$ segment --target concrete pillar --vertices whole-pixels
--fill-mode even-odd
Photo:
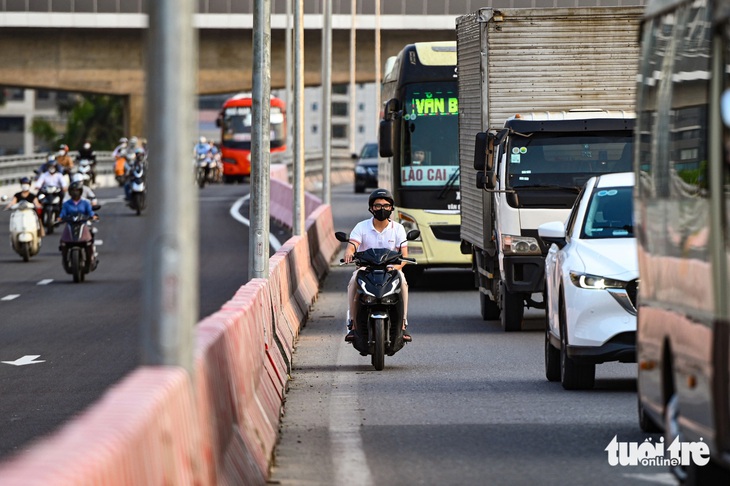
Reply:
[[[131,93],[125,97],[124,110],[124,122],[125,130],[124,135],[128,137],[135,136],[142,137],[146,137],[145,126],[145,93]]]

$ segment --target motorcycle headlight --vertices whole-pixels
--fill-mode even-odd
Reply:
[[[410,231],[419,229],[415,219],[411,216],[405,213],[398,212],[398,217],[399,223],[403,225],[406,233]],[[422,241],[420,236],[414,241]]]
[[[627,287],[627,282],[593,275],[575,272],[570,272],[570,278],[572,283],[579,288],[599,290],[616,289],[623,289]]]
[[[397,294],[393,294],[382,298],[381,301],[384,304],[394,304],[398,302],[398,296]]]
[[[364,281],[360,279],[359,281],[358,279],[358,284],[362,291],[363,295],[367,295],[370,296],[375,297],[375,295],[369,291],[367,289]]]
[[[361,295],[360,299],[361,303],[368,305],[369,304],[374,304],[378,301],[377,300],[374,295],[361,294]]]
[[[536,239],[532,237],[528,237],[511,235],[502,235],[502,248],[505,255],[541,255],[540,247]]]

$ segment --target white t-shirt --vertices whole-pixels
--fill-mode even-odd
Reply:
[[[373,225],[374,218],[370,218],[357,224],[350,234],[350,240],[359,245],[357,251],[361,252],[371,248],[387,248],[391,250],[397,250],[399,245],[402,247],[407,247],[406,234],[404,227],[399,223],[393,221],[389,221],[388,225],[382,232],[378,232]]]

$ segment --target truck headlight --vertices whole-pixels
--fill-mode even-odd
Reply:
[[[593,275],[575,272],[570,271],[570,276],[571,282],[577,287],[585,289],[603,290],[612,289],[623,289],[627,287],[627,282]]]
[[[510,235],[502,235],[502,249],[504,254],[517,255],[541,255],[541,250],[536,238],[530,237]]]
[[[419,229],[418,225],[413,217],[405,213],[398,212],[398,217],[399,223],[403,225],[406,233],[410,232],[408,231]],[[414,241],[422,241],[420,236]]]

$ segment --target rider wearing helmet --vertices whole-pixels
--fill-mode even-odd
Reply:
[[[56,158],[56,161],[59,166],[60,170],[68,174],[74,166],[73,159],[68,155],[69,151],[68,145],[63,144],[59,147],[59,151]]]
[[[73,186],[76,183],[81,183],[82,189],[82,193],[81,197],[88,200],[94,207],[97,203],[97,197],[92,189],[88,185],[84,184],[84,175],[77,173],[71,177],[71,182]],[[71,198],[70,190],[69,188],[69,193],[65,195],[63,202],[65,202]]]
[[[50,158],[46,165],[46,169],[38,178],[35,185],[37,189],[41,189],[46,186],[55,186],[61,188],[63,192],[66,190],[67,186],[66,180],[60,172],[54,160]]]
[[[61,211],[59,215],[59,220],[69,216],[74,216],[78,214],[84,215],[95,220],[99,217],[94,213],[90,200],[82,198],[84,185],[82,181],[76,181],[69,186],[68,193],[70,198],[63,203]]]
[[[371,248],[386,248],[397,251],[399,244],[401,253],[404,257],[408,256],[406,232],[402,224],[389,220],[394,206],[394,200],[392,195],[387,189],[377,189],[371,193],[368,202],[368,210],[374,217],[362,221],[355,226],[350,235],[350,241],[353,245],[348,245],[345,251],[344,260],[347,264],[351,262],[356,251],[364,251]],[[349,331],[345,339],[349,342],[354,341],[356,337],[354,330],[356,324],[357,298],[356,279],[358,269],[354,271],[348,286],[348,303],[349,307],[347,327]],[[404,341],[411,342],[412,338],[405,329],[407,325],[408,293],[408,286],[402,271],[405,262],[392,266],[399,272],[402,284],[401,295],[404,310],[403,335]]]
[[[38,219],[38,211],[42,206],[37,197],[37,195],[31,192],[31,180],[27,177],[20,178],[21,191],[15,194],[10,202],[4,208],[8,209],[21,201],[26,201],[32,203],[35,207],[37,211],[34,213]],[[38,236],[41,237],[45,236],[45,231],[44,226],[39,222],[38,226],[39,228]]]
[[[128,145],[128,139],[125,137],[123,137],[119,139],[119,143],[117,147],[113,150],[112,156],[115,160],[122,156]]]

